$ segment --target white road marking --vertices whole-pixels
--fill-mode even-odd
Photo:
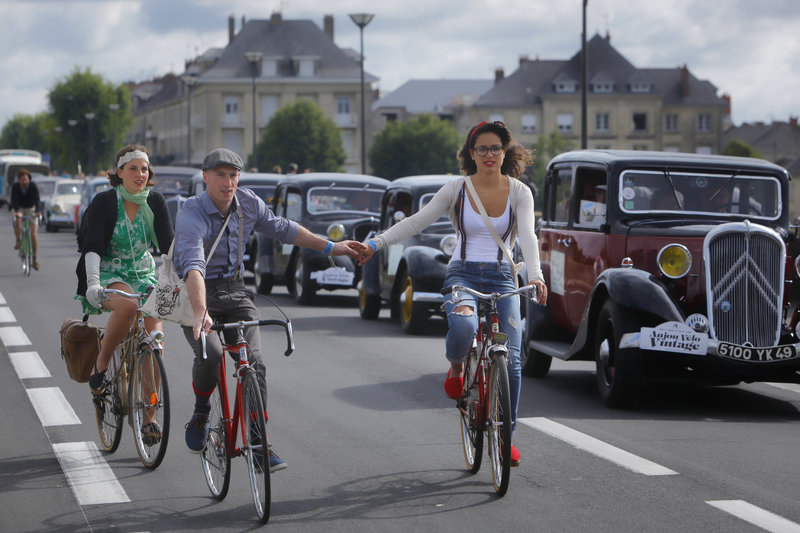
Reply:
[[[791,521],[773,513],[741,500],[719,500],[715,501],[707,501],[708,504],[765,530],[774,533],[800,533],[800,524]]]
[[[542,417],[520,418],[519,422],[546,433],[594,455],[612,462],[635,472],[650,476],[665,475],[677,475],[677,472],[635,455],[566,426]]]
[[[98,449],[94,442],[72,442],[70,443],[54,443],[53,448],[80,505],[92,505],[131,502],[131,500]]]
[[[2,306],[4,307],[0,307],[0,323],[15,323],[16,319],[13,313],[9,307]]]
[[[37,388],[25,389],[35,410],[41,422],[44,427],[81,424],[81,422],[77,415],[67,400],[60,388],[56,387],[47,387],[43,388]]]
[[[20,379],[43,378],[52,377],[49,371],[39,356],[37,352],[32,351],[30,352],[9,352],[9,356],[12,364],[19,378]]]
[[[4,345],[5,347],[22,346],[27,346],[31,345],[31,341],[24,332],[22,328],[18,326],[11,327],[0,327],[0,340]]]
[[[800,394],[800,385],[792,383],[764,382],[768,385],[778,388],[794,392]]]
[[[0,295],[0,303],[1,305],[5,305],[6,303],[6,301],[1,292]]]

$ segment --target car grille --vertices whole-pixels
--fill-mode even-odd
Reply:
[[[785,261],[785,246],[779,235],[771,229],[745,221],[720,225],[709,232],[704,243],[708,314],[712,337],[730,343],[760,347],[771,346],[778,343],[781,325],[783,290],[783,272]]]

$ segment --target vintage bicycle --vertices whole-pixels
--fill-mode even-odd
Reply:
[[[32,268],[33,258],[33,251],[32,232],[31,225],[34,218],[38,217],[38,215],[20,215],[21,220],[20,243],[19,256],[22,263],[23,275],[30,276]]]
[[[230,465],[232,457],[242,456],[246,458],[253,500],[261,524],[268,522],[270,512],[271,494],[268,441],[266,429],[266,406],[263,402],[267,391],[262,394],[256,371],[250,363],[250,350],[244,337],[244,330],[249,327],[274,326],[283,327],[286,333],[287,347],[283,355],[288,356],[295,350],[291,320],[284,314],[285,320],[267,319],[213,324],[211,329],[218,332],[222,346],[222,355],[219,366],[219,381],[216,394],[212,393],[210,401],[209,430],[206,444],[201,453],[202,465],[207,484],[213,496],[220,501],[226,497],[229,486],[231,473]],[[236,365],[232,375],[236,382],[233,412],[231,413],[228,390],[225,352],[230,354]],[[236,330],[237,336],[234,343],[226,343],[223,332],[227,330]],[[201,331],[201,342],[203,349],[203,357],[206,358],[206,335]],[[241,431],[242,443],[237,447],[237,431]]]
[[[127,416],[133,432],[137,453],[143,465],[151,469],[157,468],[164,458],[169,438],[170,416],[169,388],[164,364],[162,359],[164,334],[157,330],[149,332],[145,329],[144,314],[141,310],[142,301],[147,298],[148,293],[129,293],[115,289],[104,289],[105,298],[112,294],[137,300],[139,309],[128,333],[116,349],[108,367],[109,378],[106,386],[93,396],[98,432],[102,448],[109,453],[116,451],[121,440],[123,418]]]
[[[456,285],[452,287],[453,298],[451,302],[456,305],[466,299],[457,297],[460,291],[476,297],[478,304],[479,326],[465,365],[464,386],[463,393],[457,404],[460,415],[462,444],[466,463],[470,473],[477,473],[481,467],[484,433],[489,440],[488,456],[490,460],[494,489],[500,497],[506,494],[509,483],[512,427],[511,420],[511,408],[507,364],[508,358],[507,335],[499,330],[499,317],[496,304],[499,300],[524,294],[536,301],[536,287],[528,285],[510,292],[486,294],[464,286]]]

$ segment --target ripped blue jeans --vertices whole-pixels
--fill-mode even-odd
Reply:
[[[516,288],[510,266],[505,262],[463,262],[459,260],[450,260],[444,284],[445,291],[454,285],[462,285],[484,293],[512,291]],[[465,293],[459,293],[459,297],[464,299],[456,305],[452,304],[453,295],[449,291],[445,296],[445,306],[448,324],[448,330],[446,338],[446,357],[452,364],[465,361],[478,328],[477,303],[474,297]],[[521,388],[521,371],[520,354],[522,335],[519,296],[499,300],[497,306],[500,324],[500,330],[508,335],[508,346],[509,350],[508,367],[512,420],[512,430],[515,429]],[[473,311],[469,315],[453,310],[459,306],[470,306]]]

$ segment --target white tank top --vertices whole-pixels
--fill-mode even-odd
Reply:
[[[463,211],[463,227],[467,236],[466,261],[475,262],[498,262],[498,246],[480,214],[474,209],[469,201],[465,199],[467,205]],[[510,219],[509,215],[510,201],[508,201],[504,213],[498,217],[488,217],[496,233],[502,238],[508,229]],[[461,254],[462,240],[459,234],[458,242],[452,260],[461,260]],[[510,234],[504,242],[509,246]]]

